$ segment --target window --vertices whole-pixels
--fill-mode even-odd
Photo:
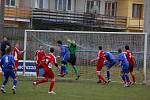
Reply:
[[[72,8],[72,0],[55,0],[55,9],[58,10],[67,11],[68,10],[72,10],[71,6]]]
[[[116,2],[105,2],[105,15],[110,16],[116,16],[117,4]]]
[[[100,0],[94,1],[88,0],[87,3],[86,12],[89,13],[99,13],[100,11]]]
[[[5,0],[5,5],[8,6],[16,6],[16,0]]]
[[[37,8],[41,8],[42,9],[43,8],[48,9],[48,0],[35,0],[35,7]]]
[[[132,9],[132,17],[135,18],[143,18],[143,4],[133,4]]]

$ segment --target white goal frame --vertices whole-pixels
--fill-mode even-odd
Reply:
[[[137,32],[139,33],[135,32],[102,32],[88,31],[62,31],[48,30],[25,30],[24,37],[24,50],[28,49],[27,48],[26,44],[27,46],[27,32],[43,32],[58,33],[81,33],[85,34],[83,33],[95,34],[99,34],[103,33],[104,35],[104,33],[109,34],[133,34],[137,35],[135,34],[140,35],[145,35],[144,42],[144,62],[143,66],[144,76],[144,81],[142,82],[146,83],[147,81],[146,71],[147,65],[147,52],[148,46],[147,48],[148,44],[148,33],[146,33],[142,32],[144,33],[140,32],[142,33]],[[25,64],[26,60],[26,52],[24,52],[23,63],[23,75],[25,75],[25,70],[26,62]]]

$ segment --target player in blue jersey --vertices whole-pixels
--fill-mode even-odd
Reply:
[[[129,62],[128,61],[125,53],[123,53],[121,49],[118,49],[118,54],[119,52],[118,59],[120,63],[119,64],[121,67],[121,77],[124,82],[124,87],[128,87],[130,84],[129,75],[128,77],[129,69],[128,71],[129,67]]]
[[[68,67],[67,69],[68,63],[68,61],[70,57],[70,53],[68,48],[67,47],[63,45],[62,41],[57,41],[57,43],[60,48],[61,54],[60,52],[60,57],[62,61],[61,62],[61,77],[64,77],[68,72]]]
[[[2,93],[6,93],[5,88],[5,86],[7,83],[10,76],[13,80],[13,85],[12,90],[15,95],[16,93],[16,89],[17,81],[16,76],[14,70],[14,57],[11,53],[11,49],[8,45],[8,47],[6,47],[6,54],[2,57],[1,62],[2,69],[4,74],[3,74],[4,76],[4,80],[2,84],[1,89]]]
[[[107,51],[105,52],[104,53],[105,61],[105,65],[107,68],[107,81],[110,82],[111,81],[110,76],[111,76],[110,73],[110,68],[116,64],[116,60],[115,57],[111,52]]]

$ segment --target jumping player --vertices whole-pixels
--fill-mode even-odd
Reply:
[[[110,68],[116,64],[116,60],[114,56],[111,52],[108,51],[104,52],[105,56],[104,54],[105,60],[105,64],[107,68],[107,79],[109,83],[111,81],[110,76]]]
[[[13,48],[13,53],[15,61],[14,70],[16,74],[18,69],[19,63],[19,61],[22,55],[25,51],[26,50],[20,51],[19,48],[19,43],[16,43],[14,49]]]
[[[39,72],[40,68],[43,68],[42,61],[45,57],[45,53],[43,49],[43,46],[40,45],[39,48],[40,49],[36,51],[34,59],[35,59],[36,63],[36,72],[37,78],[39,76]]]
[[[123,53],[121,49],[118,49],[119,56],[118,54],[119,65],[121,66],[121,77],[124,82],[124,87],[128,87],[130,84],[130,82],[128,74],[129,64],[125,53]]]
[[[70,56],[69,63],[71,64],[73,68],[77,78],[75,79],[78,80],[80,76],[80,74],[76,65],[76,54],[77,46],[75,42],[75,41],[68,40],[69,44],[68,48],[69,46]]]
[[[102,77],[101,71],[104,65],[104,51],[102,50],[102,46],[99,46],[98,57],[95,59],[91,60],[91,62],[96,61],[97,59],[96,71],[98,78],[99,79],[97,83],[101,83],[102,80],[104,84],[107,83],[107,82],[103,76]]]
[[[129,73],[131,76],[132,80],[132,84],[135,84],[136,81],[135,76],[133,73],[133,70],[135,66],[136,62],[132,52],[131,51],[128,45],[125,46],[125,51],[129,64]]]
[[[15,75],[14,69],[14,65],[15,61],[14,62],[14,57],[11,53],[11,47],[7,46],[9,47],[6,47],[6,54],[2,57],[1,61],[1,65],[3,70],[4,76],[4,80],[2,84],[1,89],[2,93],[6,93],[5,88],[5,86],[7,83],[10,76],[13,80],[13,87],[12,88],[13,94],[16,94],[16,91],[17,79]]]
[[[67,47],[63,45],[62,41],[58,40],[60,41],[57,41],[58,46],[59,46],[61,51],[60,55],[61,61],[62,62],[61,65],[61,71],[63,71],[64,75],[66,75],[68,72],[68,68],[66,67],[70,65],[68,65],[68,61],[70,58],[70,53]],[[62,72],[61,72],[61,73],[62,73]]]
[[[48,93],[52,94],[56,94],[53,90],[54,85],[55,81],[55,76],[53,71],[52,70],[52,64],[56,64],[55,65],[58,69],[58,65],[56,61],[56,58],[53,53],[54,53],[54,48],[50,48],[50,53],[47,55],[46,56],[44,59],[45,59],[44,62],[44,67],[43,65],[44,71],[43,78],[40,80],[33,82],[34,85],[38,85],[42,83],[48,82],[48,79],[50,79],[50,84],[49,88]]]

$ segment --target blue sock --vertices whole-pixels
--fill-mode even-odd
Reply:
[[[17,80],[14,80],[13,82],[13,86],[16,87],[17,83]]]
[[[125,82],[125,75],[121,75],[122,80]]]
[[[6,86],[5,85],[7,84],[8,80],[8,79],[6,79],[4,80],[2,85]]]
[[[107,71],[107,78],[109,81],[110,77],[110,71]]]
[[[127,82],[130,82],[128,75],[124,75]]]

